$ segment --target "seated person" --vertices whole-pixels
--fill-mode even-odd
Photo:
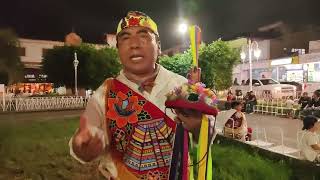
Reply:
[[[232,92],[230,91],[232,90],[229,90],[227,96],[227,101],[225,103],[225,109],[227,110],[231,109],[231,103],[234,99],[235,101],[235,98]]]
[[[295,101],[294,103],[294,99],[293,96],[291,96],[286,100],[285,104],[286,104],[287,111],[286,109],[287,115],[288,117],[292,118],[293,116],[293,108]]]
[[[223,132],[225,136],[230,137],[236,139],[242,140],[244,141],[247,134],[247,122],[244,113],[241,112],[243,105],[242,103],[238,101],[233,101],[235,102],[232,102],[231,106],[233,110],[236,110],[228,119],[224,126]]]
[[[246,83],[245,80],[242,80],[241,84],[243,87]]]
[[[305,116],[309,115],[313,115],[319,118],[320,118],[320,89],[315,91],[314,92],[313,97],[309,104],[305,106],[304,110],[302,111],[302,115]]]
[[[317,131],[319,131],[320,127],[319,128],[320,125],[316,117],[314,116],[306,116],[303,120],[303,129],[302,127],[303,132],[301,136],[301,138],[299,142],[303,157],[307,160],[315,162],[320,162],[320,141],[318,136]]]
[[[250,114],[253,113],[253,108],[256,104],[257,106],[257,99],[253,91],[250,91],[248,97],[248,99],[246,101],[246,113]]]
[[[310,97],[309,97],[307,92],[304,92],[302,98],[301,96],[298,103],[301,105],[301,110],[303,110],[309,103],[310,105],[311,99]]]

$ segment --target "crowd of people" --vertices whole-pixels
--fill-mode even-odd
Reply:
[[[320,89],[315,91],[314,91],[313,95],[310,97],[307,92],[304,92],[300,98],[295,98],[294,96],[290,96],[286,98],[279,101],[282,105],[281,106],[286,108],[285,113],[286,111],[287,117],[294,118],[302,118],[308,115],[314,115],[319,118],[320,118]],[[242,101],[244,105],[243,112],[245,112],[249,114],[253,113],[254,109],[254,106],[258,104],[257,98],[254,93],[253,91],[247,92],[245,96],[244,97],[241,91],[236,91],[234,95],[230,89],[227,94],[227,96],[225,104],[225,109],[227,110],[231,109],[231,103],[236,100],[238,100]],[[268,99],[264,101],[270,101],[272,100]],[[296,109],[296,111],[293,111],[293,109]],[[298,109],[295,108],[299,107]]]
[[[244,97],[243,96],[241,91],[237,91],[235,96],[230,90],[227,94],[227,100],[225,103],[225,111],[224,112],[219,114],[219,118],[218,119],[223,122],[224,126],[223,128],[223,132],[224,136],[236,139],[243,141],[251,140],[252,128],[249,128],[247,124],[245,113],[248,114],[252,114],[254,106],[257,104],[257,99],[253,91],[247,92],[245,96]],[[242,97],[240,100],[236,97]]]
[[[308,96],[309,95],[305,92],[302,97],[301,96],[298,102],[301,106],[301,113],[302,117],[309,115],[313,115],[319,118],[320,118],[320,89],[314,92],[312,98]]]
[[[237,139],[242,141],[251,140],[251,137],[252,129],[248,127],[245,114],[252,114],[253,112],[253,108],[257,103],[257,99],[253,91],[247,92],[245,96],[243,98],[243,95],[241,91],[236,91],[234,95],[230,89],[227,94],[227,99],[225,103],[225,111],[220,113],[218,116],[220,121],[222,121],[224,125],[223,130],[223,134],[227,137]],[[237,98],[237,97],[241,97],[242,98]]]
[[[257,106],[257,98],[254,93],[253,91],[249,91],[251,92],[247,92],[245,96],[238,101],[241,101],[243,103],[243,107],[242,111],[243,111],[249,114],[253,113],[254,107],[256,104]],[[227,100],[225,104],[225,109],[227,110],[231,109],[231,103],[234,101],[238,100],[237,97],[241,97],[243,96],[241,91],[237,91],[235,96],[231,91],[228,91],[227,96]]]
[[[298,141],[302,156],[303,159],[314,162],[320,163],[320,96],[320,90],[316,90],[310,98],[307,92],[304,92],[300,98],[295,100],[293,96],[288,97],[285,101],[285,105],[289,110],[294,108],[295,103],[299,105],[300,109],[301,118],[303,121],[302,135],[300,137],[299,141]],[[238,96],[242,96],[241,92],[236,92],[236,96],[230,91],[229,91],[227,95],[227,100],[225,104],[226,111],[225,112],[229,115],[221,119],[226,119],[224,123],[223,134],[228,137],[244,141],[249,140],[251,139],[252,128],[248,128],[248,126],[245,113],[249,114],[253,112],[253,106],[257,104],[257,99],[252,91],[247,93],[241,101],[238,101],[235,97]],[[297,114],[293,114],[293,111],[287,111],[289,117],[297,116]]]

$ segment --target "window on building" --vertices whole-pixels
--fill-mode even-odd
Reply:
[[[308,74],[308,82],[320,82],[320,63],[309,63],[308,66],[307,70]]]
[[[301,55],[305,54],[305,49],[300,49],[292,48],[291,51],[293,54]]]
[[[21,56],[25,56],[26,55],[26,51],[24,47],[18,47],[18,55]]]

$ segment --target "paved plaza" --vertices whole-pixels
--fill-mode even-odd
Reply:
[[[282,118],[275,116],[269,115],[253,114],[249,114],[251,115],[246,115],[248,123],[248,126],[253,128],[253,130],[258,127],[259,128],[265,128],[266,130],[267,137],[268,141],[274,142],[278,144],[281,143],[281,136],[279,128],[281,128],[283,132],[283,137],[284,145],[294,148],[297,148],[297,131],[301,130],[302,128],[302,121],[299,119]],[[259,132],[259,136],[261,137],[261,135]]]
[[[278,144],[281,143],[281,138],[280,132],[278,128],[280,127],[282,129],[284,138],[284,144],[287,146],[296,148],[297,147],[296,143],[297,131],[302,129],[302,120],[296,119],[282,118],[270,115],[250,114],[251,115],[246,115],[248,123],[248,126],[253,128],[253,130],[265,128],[268,140],[274,142]],[[0,121],[7,120],[52,120],[63,117],[72,117],[79,116],[83,110],[70,110],[66,111],[57,111],[39,112],[17,113],[0,113]],[[261,133],[258,133],[259,137],[263,137]]]

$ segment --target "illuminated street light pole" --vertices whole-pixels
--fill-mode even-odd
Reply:
[[[188,25],[186,23],[183,23],[179,24],[178,30],[181,34],[185,34],[188,30]]]
[[[261,54],[261,50],[260,50],[257,42],[255,41],[251,41],[251,39],[248,40],[248,46],[247,44],[248,48],[249,62],[249,81],[250,81],[249,83],[250,91],[252,91],[252,52],[254,55],[257,59],[258,61],[258,57],[259,58]],[[243,48],[242,51],[240,54],[240,56],[244,63],[246,56],[246,54]],[[255,44],[255,48],[254,46]]]
[[[74,55],[74,59],[73,63],[74,67],[75,83],[75,95],[78,96],[77,83],[77,67],[79,63],[78,59],[77,58],[77,54],[75,51]]]

